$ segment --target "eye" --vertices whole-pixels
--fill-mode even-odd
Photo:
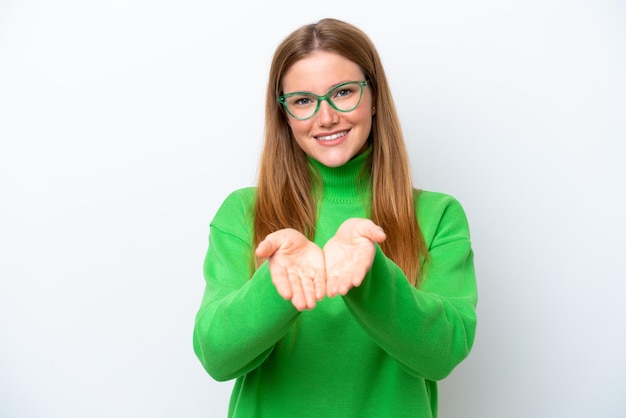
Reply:
[[[297,105],[306,105],[311,103],[312,102],[311,98],[307,97],[302,97],[304,98],[299,98],[294,101],[294,104]]]
[[[333,96],[335,98],[344,98],[349,96],[355,92],[356,90],[354,86],[343,86],[338,88],[338,89],[334,91]]]
[[[299,107],[305,106],[309,106],[313,104],[315,104],[315,100],[312,96],[306,95],[296,95],[291,97],[290,96],[288,103],[289,106],[301,106]]]

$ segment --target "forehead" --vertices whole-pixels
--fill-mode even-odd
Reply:
[[[295,62],[284,74],[281,81],[283,91],[286,93],[297,91],[309,91],[320,94],[324,94],[332,87],[340,83],[347,81],[362,80],[364,76],[362,71],[358,64],[337,53],[326,51],[316,51]]]

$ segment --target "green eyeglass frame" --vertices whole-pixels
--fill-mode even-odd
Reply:
[[[342,83],[333,87],[322,97],[310,92],[294,92],[282,95],[277,98],[278,102],[281,103],[285,110],[294,118],[298,120],[306,120],[312,118],[319,110],[322,101],[327,101],[331,107],[337,111],[345,113],[352,111],[358,107],[362,98],[363,91],[367,84],[367,79],[362,81],[350,81]],[[359,98],[356,104],[351,109],[339,109],[333,102],[330,97],[330,94],[344,86],[352,84],[359,85],[360,89]],[[310,116],[302,118],[295,115],[289,110],[287,103],[287,99],[296,95],[308,95],[317,98],[317,103],[314,111]]]

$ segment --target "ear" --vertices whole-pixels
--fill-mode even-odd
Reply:
[[[374,105],[372,108],[372,115],[373,117],[376,113],[376,108]]]

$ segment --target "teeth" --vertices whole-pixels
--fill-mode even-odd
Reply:
[[[315,138],[318,140],[324,141],[328,141],[336,139],[346,135],[346,131],[328,136],[322,136]]]

